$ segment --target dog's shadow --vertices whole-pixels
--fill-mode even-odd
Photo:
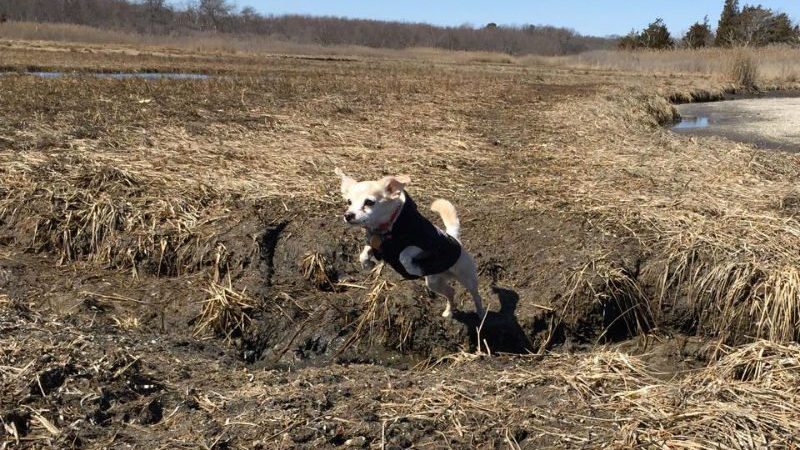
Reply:
[[[474,312],[453,311],[453,319],[465,325],[468,332],[471,346],[473,350],[478,348],[478,342],[479,338],[481,351],[487,351],[487,347],[493,353],[528,353],[533,351],[530,341],[518,322],[515,314],[519,300],[519,296],[515,291],[494,286],[492,290],[498,297],[501,306],[498,312],[489,311],[482,325],[478,314]]]

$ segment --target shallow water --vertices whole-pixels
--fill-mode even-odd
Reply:
[[[680,122],[673,127],[673,129],[681,130],[682,129],[705,128],[710,125],[710,121],[709,117],[705,116],[696,117],[692,116],[688,116],[686,117],[682,117]]]
[[[75,77],[88,76],[99,78],[116,79],[135,79],[157,80],[162,79],[185,80],[205,80],[212,77],[206,74],[186,73],[139,73],[135,72],[115,73],[89,73],[67,72],[53,72],[35,71],[33,72],[25,72],[21,74],[50,79],[71,76]],[[18,72],[2,72],[0,75],[13,75],[18,74]]]
[[[682,118],[680,122],[671,128],[677,133],[705,136],[721,136],[736,141],[754,144],[759,147],[792,151],[800,151],[800,97],[790,97],[786,98],[763,98],[687,104],[676,106]]]

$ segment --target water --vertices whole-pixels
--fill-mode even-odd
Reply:
[[[757,147],[789,151],[800,151],[800,97],[769,97],[723,101],[706,103],[695,103],[678,105],[677,109],[682,118],[680,122],[670,129],[677,133],[700,136],[720,136],[731,140],[752,144]]]
[[[77,77],[84,76],[88,76],[106,79],[119,79],[117,80],[132,79],[159,80],[161,79],[182,80],[205,80],[211,78],[211,75],[191,73],[139,73],[135,72],[113,73],[95,73],[55,72],[36,71],[32,72],[25,72],[22,74],[48,79],[53,79],[62,77],[73,76]],[[18,74],[18,72],[2,72],[0,75],[11,75]]]
[[[106,74],[100,73],[94,75],[100,78],[125,79],[138,78],[150,80],[164,79],[183,80],[205,80],[210,78],[210,75],[190,73],[104,73]]]
[[[710,124],[710,118],[707,116],[685,116],[687,117],[682,117],[679,123],[673,126],[673,129],[678,130],[690,129],[701,128],[707,128]]]

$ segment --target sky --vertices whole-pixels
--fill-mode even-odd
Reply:
[[[684,32],[694,21],[701,21],[706,14],[712,26],[716,26],[724,0],[482,0],[262,0],[231,0],[240,7],[251,6],[263,14],[303,14],[404,21],[456,26],[466,24],[481,26],[491,22],[509,25],[533,24],[538,25],[551,25],[573,29],[583,34],[602,36],[615,34],[623,35],[634,29],[640,30],[657,17],[662,17],[673,34]],[[800,21],[800,0],[754,0],[740,2],[740,4],[754,3],[789,14],[795,22]],[[174,0],[174,4],[182,4],[185,0]]]

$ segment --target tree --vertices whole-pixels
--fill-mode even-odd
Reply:
[[[214,30],[219,30],[221,19],[228,16],[233,12],[234,6],[226,0],[200,0],[197,8],[199,12],[212,26]]]
[[[258,14],[256,10],[251,6],[247,6],[241,9],[240,15],[244,18],[250,20],[254,19],[258,17]]]
[[[713,43],[713,34],[709,24],[707,15],[704,19],[703,23],[697,22],[690,27],[683,39],[684,45],[688,48],[694,49],[709,46]]]
[[[662,18],[657,18],[654,22],[650,23],[647,27],[638,34],[634,29],[626,36],[620,39],[618,46],[623,49],[635,49],[639,48],[660,49],[673,48],[674,42]]]
[[[745,5],[741,10],[737,9],[736,14],[726,24],[725,29],[717,32],[717,42],[724,46],[740,45],[745,46],[761,46],[778,43],[796,43],[800,36],[797,27],[793,25],[790,18],[784,13],[776,13],[770,9],[759,6]],[[719,33],[723,33],[722,38]]]
[[[736,37],[735,43],[740,45],[749,46],[759,46],[769,44],[769,34],[773,19],[773,15],[771,11],[760,6],[745,6],[737,18]]]
[[[800,26],[793,26],[791,20],[786,13],[781,13],[774,16],[773,17],[769,32],[769,41],[772,43],[796,43],[800,41]]]
[[[641,37],[644,47],[654,49],[665,49],[674,47],[674,42],[662,18],[658,18],[649,25],[642,33]]]
[[[737,41],[737,19],[740,13],[738,0],[726,0],[720,18],[717,29],[715,41],[716,46],[731,46]]]
[[[631,30],[626,36],[620,38],[618,42],[618,48],[625,50],[632,50],[637,49],[642,47],[641,37],[639,33],[635,30]]]
[[[149,27],[149,32],[154,34],[156,25],[166,25],[167,18],[168,14],[166,0],[143,0],[141,2],[145,9],[147,16]]]

